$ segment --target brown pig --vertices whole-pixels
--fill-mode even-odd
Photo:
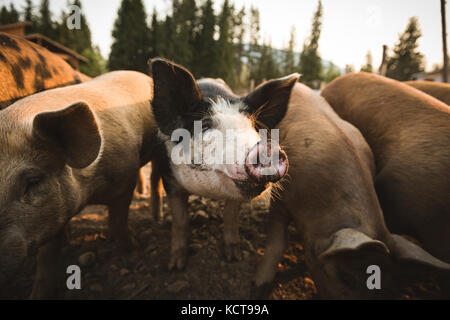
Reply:
[[[327,86],[322,94],[341,117],[356,126],[366,139],[374,154],[376,166],[375,186],[389,229],[395,232],[413,236],[433,255],[449,263],[450,261],[450,106],[430,96],[403,83],[380,76],[364,73],[346,75],[336,79]]]
[[[42,47],[36,44],[16,36],[0,33],[0,77],[2,84],[0,87],[0,110],[5,108],[17,100],[34,93],[47,89],[80,83],[90,79],[89,77],[82,75],[73,69],[61,58]]]
[[[99,77],[86,83],[44,91],[20,100],[0,113],[0,282],[8,279],[20,265],[26,255],[39,248],[37,272],[32,294],[34,298],[53,297],[57,275],[66,272],[58,267],[57,257],[61,244],[60,239],[64,225],[85,206],[91,204],[103,204],[108,206],[110,235],[122,244],[127,245],[131,243],[127,225],[128,210],[140,167],[151,160],[155,141],[156,129],[149,102],[152,98],[152,78],[140,73],[129,71],[117,71]]]
[[[436,98],[441,101],[447,104],[450,104],[450,84],[446,83],[442,83],[429,81],[406,81],[405,83]]]
[[[289,177],[271,201],[270,210],[271,214],[267,244],[262,261],[258,268],[255,283],[257,297],[265,297],[270,291],[272,282],[275,276],[276,268],[287,245],[287,229],[289,221],[293,220],[295,226],[301,236],[307,267],[318,288],[319,295],[325,298],[341,299],[352,298],[366,298],[385,293],[397,271],[402,269],[416,272],[428,272],[433,271],[446,272],[450,271],[450,266],[434,258],[417,246],[401,237],[390,233],[386,227],[373,184],[374,165],[371,151],[361,134],[355,127],[338,117],[324,99],[303,84],[296,84],[292,90],[286,115],[279,124],[280,142],[287,154],[290,162]],[[381,290],[371,289],[367,286],[369,268],[374,265],[381,269]]]

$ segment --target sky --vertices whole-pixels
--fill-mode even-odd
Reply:
[[[398,39],[400,33],[404,31],[410,17],[417,16],[423,36],[419,40],[419,50],[425,55],[426,69],[431,70],[434,65],[442,63],[442,41],[440,11],[440,0],[322,0],[323,6],[323,18],[322,31],[319,46],[319,51],[322,58],[333,62],[342,68],[349,64],[353,65],[357,71],[365,63],[367,51],[371,52],[374,66],[378,67],[381,61],[382,51],[382,45],[386,44],[389,48],[393,48]],[[247,9],[252,5],[260,10],[261,30],[261,36],[263,40],[270,41],[274,47],[282,49],[287,46],[292,25],[295,27],[297,45],[296,50],[300,51],[303,43],[310,33],[312,18],[317,6],[318,0],[231,0],[239,10],[244,4]],[[93,43],[99,46],[104,57],[108,57],[112,41],[111,32],[121,0],[81,0],[84,12],[87,18],[91,30]],[[154,6],[162,19],[170,9],[171,0],[143,0],[150,19]],[[52,12],[58,16],[63,9],[67,8],[67,0],[50,0]],[[0,0],[0,5],[14,3],[17,8],[22,8],[26,0]],[[220,11],[223,0],[215,0],[216,14]],[[447,24],[450,23],[450,8],[447,7]],[[37,6],[41,0],[33,0]],[[204,0],[197,0],[198,4]]]

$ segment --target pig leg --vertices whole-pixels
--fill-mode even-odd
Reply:
[[[60,257],[62,245],[64,238],[64,231],[60,231],[58,235],[52,239],[43,246],[38,249],[36,274],[30,299],[52,299],[56,298],[58,284],[63,278],[62,270],[60,263]]]
[[[137,242],[131,237],[128,227],[128,219],[129,207],[132,199],[133,193],[133,187],[131,187],[128,192],[124,193],[121,197],[119,197],[113,201],[108,205],[108,220],[110,236],[112,240],[117,242],[123,249],[128,250],[132,248],[137,246]]]
[[[287,209],[278,202],[271,204],[270,217],[268,227],[268,236],[263,258],[257,269],[255,282],[255,286],[253,295],[257,298],[267,298],[271,292],[273,283],[276,273],[276,267],[280,260],[287,246],[288,238],[287,230],[290,218]]]
[[[188,194],[182,191],[178,191],[173,193],[168,194],[168,203],[172,213],[171,248],[171,254],[170,261],[168,266],[169,270],[175,269],[181,270],[185,267],[187,258],[189,230],[188,211]]]
[[[157,160],[152,160],[152,169],[150,178],[151,190],[151,215],[155,221],[159,221],[163,216],[162,195],[163,187],[160,170]]]
[[[140,168],[139,172],[138,179],[136,187],[134,194],[136,199],[139,199],[143,197],[145,193],[145,178],[144,169],[142,168]]]
[[[240,202],[236,201],[228,200],[225,203],[223,214],[224,228],[224,248],[226,260],[230,262],[234,259],[239,261],[243,259],[242,258],[240,247],[239,228],[239,216]]]

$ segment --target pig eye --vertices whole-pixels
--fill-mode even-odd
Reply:
[[[26,179],[25,191],[24,194],[28,194],[34,190],[43,182],[44,178],[44,176],[33,176]]]

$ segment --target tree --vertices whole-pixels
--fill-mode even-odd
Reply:
[[[233,26],[233,14],[234,8],[230,5],[228,0],[224,0],[221,12],[219,18],[219,37],[217,45],[218,58],[217,75],[230,85],[234,87],[236,78],[235,75],[235,60],[233,40],[234,39]]]
[[[394,52],[392,57],[388,58],[387,65],[387,71],[386,75],[391,78],[403,81],[409,80],[413,74],[424,70],[423,61],[423,55],[418,50],[418,45],[417,40],[422,36],[417,17],[411,17],[405,30],[400,36],[398,41],[393,50]]]
[[[287,49],[285,52],[283,71],[284,74],[290,74],[295,72],[295,52],[294,52],[296,44],[295,41],[295,27],[293,26],[292,25],[290,34],[290,38]]]
[[[58,32],[54,22],[53,22],[52,18],[52,14],[49,7],[49,0],[42,0],[39,9],[38,21],[37,25],[37,29],[36,31],[54,40],[58,40]]]
[[[328,83],[330,82],[334,79],[341,75],[341,71],[340,70],[334,63],[330,62],[329,64],[322,69],[322,73],[321,77],[324,82]]]
[[[173,60],[189,68],[191,67],[194,53],[194,42],[197,12],[195,0],[173,0],[173,13],[172,20],[175,33],[173,47],[174,45]]]
[[[91,49],[92,51],[91,32],[87,20],[82,10],[82,5],[80,0],[74,0],[70,5],[77,6],[80,10],[80,28],[70,30],[67,26],[66,22],[69,14],[62,12],[62,18],[58,26],[59,36],[59,41],[64,45],[77,52],[83,53],[82,52],[87,49]]]
[[[105,60],[101,54],[100,50],[97,45],[92,48],[88,48],[82,51],[82,55],[88,59],[88,64],[80,64],[80,71],[85,74],[91,77],[94,77],[107,72],[106,64],[107,64]]]
[[[10,24],[15,23],[19,21],[19,14],[15,7],[13,3],[11,3],[9,7],[9,10],[6,6],[2,6],[0,10],[0,24]]]
[[[161,56],[163,55],[164,45],[164,30],[161,22],[158,21],[157,13],[155,8],[154,8],[152,16],[150,31],[150,57],[156,57]]]
[[[300,59],[299,65],[299,69],[302,74],[300,80],[310,86],[314,86],[314,82],[320,79],[322,68],[322,63],[318,51],[319,42],[321,31],[323,9],[321,0],[319,0],[317,9],[314,15],[312,24],[312,28],[311,33],[309,37],[304,43]]]
[[[146,22],[146,13],[143,4],[141,0],[122,0],[114,26],[112,31],[113,41],[108,63],[108,69],[112,70],[125,69],[140,71],[145,73],[147,70],[147,63],[149,56],[149,37],[150,31]]]
[[[255,83],[260,83],[256,80],[259,78],[258,72],[259,72],[258,68],[260,56],[260,50],[259,41],[260,33],[259,35],[260,29],[260,19],[259,10],[251,5],[250,10],[250,15],[249,32],[250,43],[247,54],[250,79],[254,79]]]
[[[371,53],[369,50],[366,55],[366,63],[365,65],[361,67],[360,71],[368,72],[371,73],[373,72],[372,57]]]
[[[23,20],[26,21],[31,22],[31,25],[26,27],[26,32],[29,33],[35,33],[37,29],[37,26],[36,17],[34,13],[34,9],[33,5],[32,0],[26,0],[26,2],[25,6],[23,10]]]
[[[235,84],[240,86],[245,83],[245,79],[242,79],[243,71],[244,44],[244,39],[246,32],[247,27],[244,21],[245,15],[245,7],[243,6],[235,15],[233,21],[234,27],[234,31],[233,31],[235,38],[233,41],[235,44],[235,74],[237,78]]]
[[[257,78],[254,80],[258,84],[266,80],[272,79],[278,77],[280,73],[277,66],[278,65],[274,56],[273,49],[270,42],[263,44],[261,48],[261,54],[259,62],[259,70],[257,74]]]
[[[212,0],[206,0],[200,8],[200,14],[198,28],[195,38],[195,47],[196,53],[193,60],[193,72],[198,77],[211,77],[216,75],[217,65],[218,61],[217,57],[216,42],[214,38],[215,33],[216,19],[214,12]]]

